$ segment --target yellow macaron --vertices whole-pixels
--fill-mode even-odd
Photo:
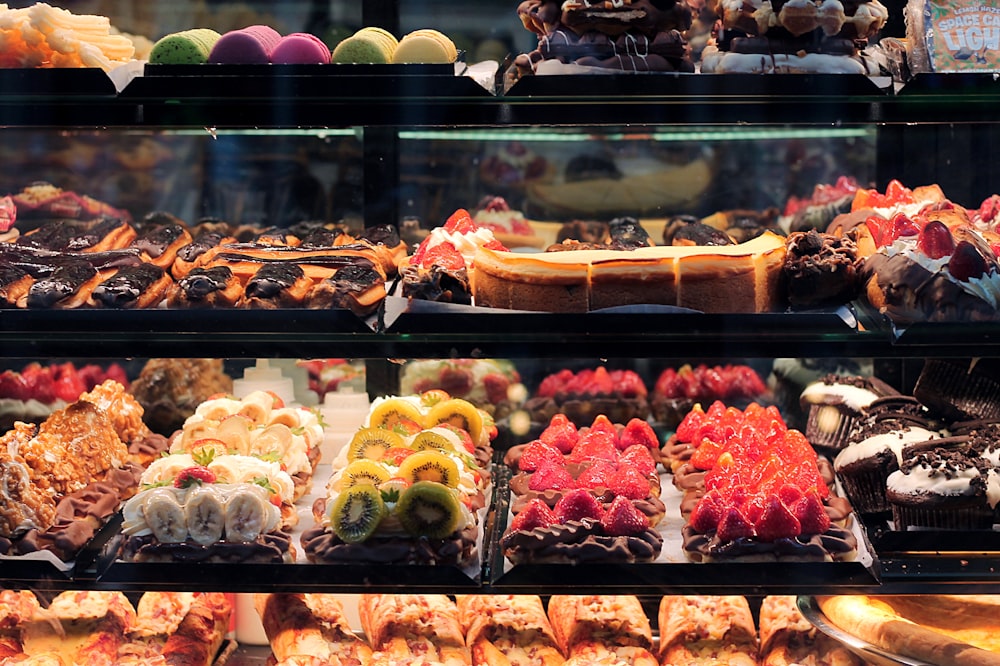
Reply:
[[[441,32],[431,29],[422,29],[407,34],[399,42],[395,50],[392,63],[451,63],[457,60],[457,49],[453,41]]]

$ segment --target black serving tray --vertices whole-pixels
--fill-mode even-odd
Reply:
[[[113,80],[100,68],[33,68],[31,69],[0,69],[0,98],[35,97],[57,98],[66,96],[77,97],[104,97],[113,98],[117,93]]]

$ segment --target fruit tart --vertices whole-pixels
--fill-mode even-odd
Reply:
[[[674,428],[696,403],[709,404],[717,400],[736,405],[745,404],[752,400],[760,401],[769,394],[767,386],[754,369],[746,365],[731,364],[715,366],[685,364],[677,368],[669,367],[662,371],[655,382],[650,402],[652,414],[655,421],[670,429]]]
[[[317,525],[303,533],[301,543],[310,561],[332,563],[448,564],[462,566],[476,560],[480,510],[485,507],[489,475],[482,462],[496,431],[488,415],[471,404],[439,392],[432,395],[382,398],[374,403],[365,422],[334,462],[326,494],[312,506]]]
[[[278,563],[295,559],[288,529],[298,520],[292,503],[294,483],[278,462],[269,462],[256,457],[228,453],[220,444],[207,443],[194,448],[188,453],[174,453],[155,460],[143,474],[141,490],[124,505],[122,531],[125,536],[121,550],[121,559],[137,562],[245,562]]]
[[[323,427],[315,410],[301,407],[287,407],[279,396],[269,391],[255,391],[240,399],[229,395],[215,395],[198,405],[171,442],[170,449],[171,453],[183,453],[205,446],[280,463],[282,467],[292,478],[295,484],[293,500],[298,500],[311,490],[314,470],[320,459],[320,445],[323,440]]]
[[[517,466],[518,473],[510,480],[512,519],[500,542],[504,553],[512,563],[541,562],[620,561],[652,561],[662,551],[662,536],[654,529],[665,513],[653,454],[659,442],[648,423],[635,418],[619,430],[605,416],[599,416],[590,427],[579,431],[562,415],[557,415],[538,439],[509,453],[506,462]]]
[[[649,415],[648,390],[640,376],[632,370],[610,370],[602,366],[576,371],[564,369],[545,377],[540,383],[535,393],[525,404],[525,409],[530,413],[532,422],[545,424],[557,413],[564,413],[578,428],[590,424],[598,415],[603,414],[616,423],[626,423],[632,418],[646,419]]]
[[[845,500],[833,496],[818,466],[817,454],[801,432],[787,428],[776,409],[752,404],[743,412],[732,408],[710,409],[708,413],[695,412],[691,423],[682,422],[677,432],[696,427],[703,438],[690,459],[675,475],[675,485],[686,485],[682,513],[690,510],[687,523],[682,529],[683,549],[688,560],[696,562],[729,561],[838,561],[855,559],[858,541],[847,527],[851,509]]]

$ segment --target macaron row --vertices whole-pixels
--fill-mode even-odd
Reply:
[[[451,63],[457,61],[458,53],[454,42],[441,32],[431,29],[422,29],[409,33],[399,40],[390,32],[378,27],[365,27],[338,43],[332,53],[325,43],[314,35],[306,33],[293,33],[283,36],[271,27],[264,25],[254,25],[220,34],[208,28],[196,28],[167,35],[155,42],[148,61],[155,64],[301,64],[358,64]]]
[[[271,27],[264,25],[254,25],[220,34],[214,30],[203,28],[192,29],[166,35],[155,43],[150,54],[150,62],[156,64],[325,64],[330,62],[330,51],[324,42],[314,35],[306,33],[293,33],[283,36]]]
[[[332,62],[340,64],[390,64],[425,63],[451,63],[456,61],[458,56],[457,48],[452,40],[442,33],[433,29],[420,29],[407,34],[399,40],[390,32],[378,27],[365,27],[338,43],[332,53]]]

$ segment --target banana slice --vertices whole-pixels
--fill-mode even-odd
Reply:
[[[191,539],[200,545],[209,545],[222,540],[226,518],[226,509],[220,493],[215,488],[202,486],[189,490],[184,507],[187,529]]]
[[[173,488],[163,487],[148,491],[143,506],[143,513],[146,521],[154,536],[162,543],[180,543],[185,541],[188,535],[185,511],[179,502]]]
[[[228,498],[225,509],[225,536],[227,542],[252,542],[266,529],[268,521],[268,507],[272,506],[255,491],[253,485],[248,487],[235,491]]]

